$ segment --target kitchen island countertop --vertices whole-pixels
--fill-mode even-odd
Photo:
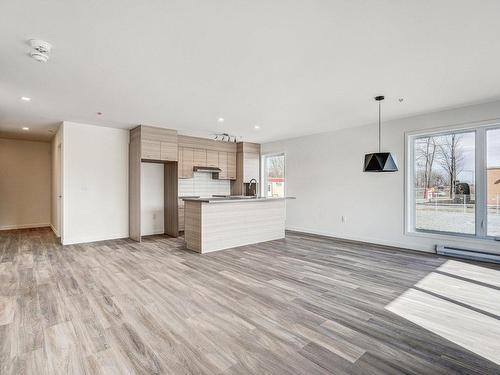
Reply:
[[[190,198],[192,197],[181,198],[182,200],[187,201],[199,202],[210,203],[222,203],[241,202],[272,201],[276,200],[297,199],[294,197],[262,197],[256,196],[258,197],[242,196],[235,196],[231,197],[220,197],[198,198]]]

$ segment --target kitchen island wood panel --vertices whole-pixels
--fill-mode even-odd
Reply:
[[[239,246],[285,238],[285,199],[263,199],[261,200],[236,200],[229,202],[212,203],[204,201],[185,200],[185,237],[187,248],[200,253],[205,253]]]

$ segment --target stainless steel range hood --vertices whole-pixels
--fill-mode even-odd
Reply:
[[[221,172],[221,169],[217,167],[212,167],[198,166],[194,166],[193,169],[194,172],[200,172],[213,173],[217,173]]]

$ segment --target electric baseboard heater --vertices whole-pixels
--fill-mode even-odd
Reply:
[[[460,248],[451,247],[440,245],[436,245],[436,254],[441,255],[459,258],[465,259],[485,262],[496,263],[500,264],[500,254],[491,253],[485,252],[481,252],[473,250]]]

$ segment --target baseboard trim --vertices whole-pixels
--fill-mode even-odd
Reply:
[[[162,230],[158,230],[154,231],[151,233],[144,233],[140,235],[142,236],[147,236],[158,235],[165,234],[165,232],[162,228]]]
[[[381,241],[368,238],[359,237],[355,236],[348,236],[325,232],[313,230],[306,228],[289,226],[285,229],[288,231],[313,235],[325,237],[333,239],[350,241],[372,245],[379,246],[384,246],[402,250],[418,251],[420,252],[433,254],[436,253],[432,250],[422,248],[414,247],[409,247],[408,244],[391,241]]]
[[[62,241],[63,246],[64,245],[70,245],[86,243],[97,242],[112,240],[124,239],[129,238],[128,234],[117,234],[119,235],[114,235],[108,236],[104,238],[100,237],[95,237],[75,239],[66,240]]]
[[[50,226],[50,227],[56,236],[56,237],[60,237],[60,234],[59,233],[51,223]]]
[[[8,225],[0,226],[0,230],[9,230],[24,229],[43,228],[49,227],[52,225],[49,223],[33,223],[35,224],[30,224],[12,225]]]

